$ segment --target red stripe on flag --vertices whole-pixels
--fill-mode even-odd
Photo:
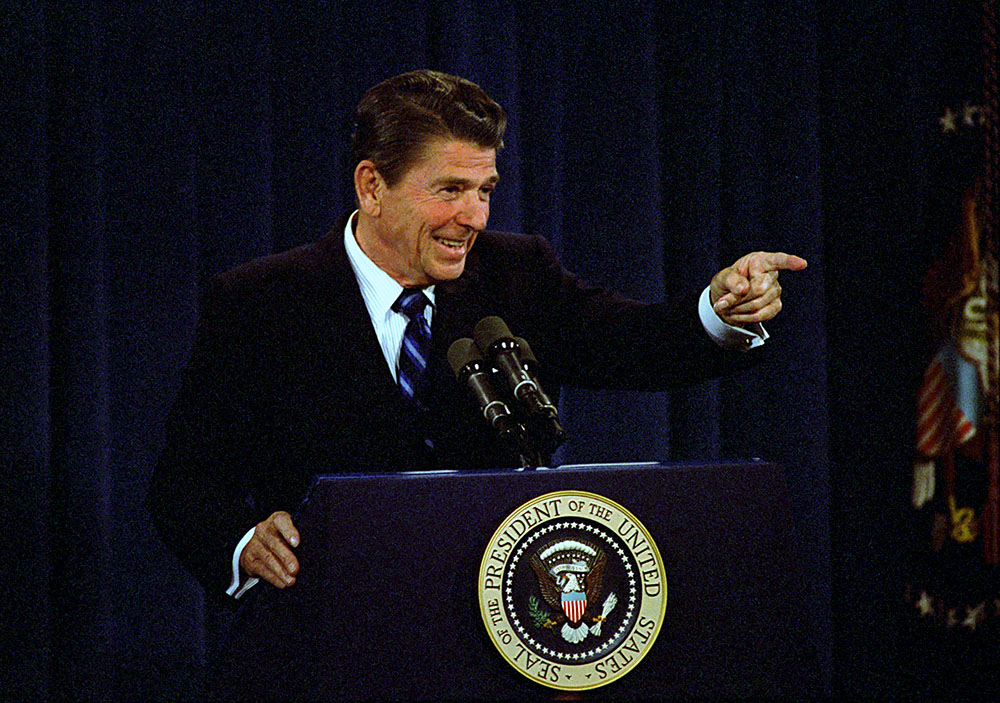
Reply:
[[[962,444],[968,441],[971,437],[975,435],[976,429],[974,425],[969,420],[965,419],[959,427],[957,433],[958,444]]]

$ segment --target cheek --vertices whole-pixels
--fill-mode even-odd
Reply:
[[[424,217],[425,221],[432,230],[437,229],[449,223],[455,217],[456,209],[450,202],[437,202],[428,204],[424,209]]]

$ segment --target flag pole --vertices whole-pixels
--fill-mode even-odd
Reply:
[[[987,499],[983,514],[983,545],[986,564],[996,566],[1000,560],[1000,460],[1000,447],[998,443],[998,395],[1000,391],[998,380],[998,341],[1000,334],[998,327],[998,244],[998,187],[1000,183],[1000,165],[998,129],[998,87],[997,15],[994,0],[983,0],[983,116],[985,120],[984,140],[985,156],[981,204],[984,221],[984,245],[987,255],[983,260],[986,278],[987,364],[984,425],[986,444],[985,450],[988,468],[988,484]]]

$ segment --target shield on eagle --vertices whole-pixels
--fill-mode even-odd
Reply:
[[[561,593],[561,602],[563,610],[570,622],[575,623],[579,622],[585,614],[587,602],[585,593],[577,591],[567,593],[565,592]]]

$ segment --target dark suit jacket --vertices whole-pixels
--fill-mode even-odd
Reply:
[[[710,377],[747,363],[753,355],[719,349],[706,335],[697,316],[697,293],[667,304],[646,305],[585,285],[563,269],[543,238],[486,231],[479,234],[460,279],[438,285],[432,327],[432,411],[425,421],[404,401],[387,366],[343,247],[343,219],[330,234],[315,243],[249,263],[216,277],[206,295],[191,361],[168,423],[165,448],[153,477],[147,503],[161,536],[211,593],[222,593],[229,583],[234,545],[248,529],[278,509],[294,512],[315,473],[386,472],[432,468],[492,468],[517,465],[516,457],[498,445],[469,396],[447,367],[446,350],[455,339],[470,336],[476,322],[487,315],[500,315],[515,334],[528,340],[543,366],[542,385],[551,392],[560,384],[603,388],[664,389]],[[425,431],[435,442],[433,455],[424,446]]]

